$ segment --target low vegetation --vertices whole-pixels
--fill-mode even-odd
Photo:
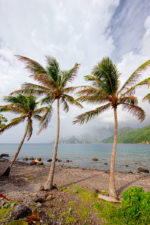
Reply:
[[[98,192],[94,191],[83,188],[76,185],[71,185],[70,187],[66,187],[60,186],[57,192],[53,192],[56,194],[56,198],[52,200],[44,202],[38,209],[38,213],[33,213],[30,217],[22,219],[18,221],[13,221],[6,223],[10,217],[11,211],[16,203],[17,202],[6,202],[1,206],[0,213],[0,224],[11,224],[9,225],[17,224],[34,224],[34,218],[35,216],[39,218],[39,221],[42,220],[42,224],[47,225],[49,220],[50,224],[60,223],[66,225],[82,224],[86,225],[90,224],[121,225],[146,225],[150,224],[150,192],[144,192],[142,188],[136,187],[130,188],[123,193],[123,199],[121,204],[119,203],[115,204],[104,201],[98,199]],[[31,207],[33,212],[37,207],[35,204]]]

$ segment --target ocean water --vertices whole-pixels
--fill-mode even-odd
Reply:
[[[62,162],[57,164],[63,164],[73,166],[77,166],[81,168],[89,168],[103,170],[109,170],[112,147],[112,144],[60,144],[58,149],[58,153],[57,158],[62,160]],[[115,167],[116,171],[124,171],[129,172],[127,171],[137,172],[137,167],[142,167],[146,168],[150,170],[150,145],[140,144],[118,144],[117,149]],[[41,157],[44,163],[48,164],[47,160],[52,157],[53,148],[53,144],[24,144],[18,157],[21,162],[25,157]],[[17,150],[18,144],[0,144],[0,154],[5,153],[10,154],[10,159]],[[91,158],[98,158],[99,160],[95,162]],[[72,162],[66,163],[66,160],[72,160]],[[107,165],[104,164],[107,163]]]

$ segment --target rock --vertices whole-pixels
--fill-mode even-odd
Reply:
[[[47,200],[49,201],[54,199],[53,195],[51,194],[49,194],[46,199]]]
[[[72,190],[74,191],[72,192],[77,194],[79,192],[76,190]]]
[[[149,173],[149,170],[141,167],[138,168],[138,173]]]
[[[23,158],[23,161],[28,161],[30,159],[28,158]]]
[[[34,160],[34,158],[32,157],[30,158],[28,159],[30,160]]]
[[[130,165],[125,165],[127,167]]]
[[[38,202],[41,203],[45,202],[48,196],[48,193],[44,193],[43,192],[36,194],[36,195],[33,199],[34,202]]]
[[[7,157],[9,157],[9,154],[6,154],[4,153],[0,155],[0,158]]]
[[[131,171],[129,171],[128,174],[133,174],[133,172]]]
[[[42,206],[42,205],[39,201],[36,205],[37,208],[41,208]]]
[[[40,186],[40,191],[44,191],[44,186]]]
[[[56,161],[61,162],[63,161],[59,159]]]
[[[25,217],[26,217],[32,214],[32,210],[30,208],[23,204],[18,204],[20,205],[15,206],[12,212],[12,217],[15,219],[19,219]]]
[[[104,165],[108,165],[108,163],[104,163]]]
[[[44,163],[43,162],[36,159],[35,160],[31,160],[33,161],[29,164],[32,165],[44,165]]]
[[[51,162],[52,160],[53,159],[48,159],[47,162]]]
[[[92,188],[92,191],[94,194],[99,192],[99,190],[95,188]]]
[[[34,161],[30,162],[30,165],[36,165],[37,163],[33,160]]]
[[[41,161],[42,161],[41,158],[37,158],[34,160]]]
[[[100,159],[96,158],[91,159],[94,161],[98,161]]]
[[[45,199],[40,197],[36,197],[38,198],[34,199],[34,202],[38,202],[41,203],[45,202]]]
[[[72,162],[72,160],[66,160],[67,163]]]

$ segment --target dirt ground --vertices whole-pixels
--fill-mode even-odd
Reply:
[[[37,206],[42,210],[42,215],[47,212],[47,207],[50,208],[49,215],[51,216],[53,223],[40,223],[43,224],[66,224],[68,223],[58,223],[56,218],[63,219],[63,213],[65,216],[66,210],[71,210],[68,207],[68,203],[71,204],[81,205],[79,198],[75,195],[71,195],[69,191],[62,191],[61,188],[68,190],[72,190],[72,187],[81,187],[93,191],[97,189],[103,192],[108,191],[109,177],[109,172],[107,171],[90,170],[78,168],[73,168],[61,166],[56,166],[54,180],[54,184],[56,184],[60,191],[55,190],[51,192],[52,196],[51,202],[44,203]],[[0,194],[4,194],[8,198],[12,200],[21,200],[25,204],[29,206],[33,205],[33,200],[34,196],[38,193],[41,186],[46,180],[49,170],[49,166],[43,166],[30,165],[26,163],[16,162],[12,169],[10,177],[7,179],[0,179]],[[116,172],[115,176],[117,192],[121,195],[124,190],[132,186],[136,186],[143,187],[144,191],[150,191],[150,174],[134,174],[122,173]],[[77,220],[77,216],[75,221],[68,224],[103,224],[102,220],[96,216],[88,214],[86,218],[87,223],[83,221],[86,219],[84,217],[83,220]],[[7,168],[8,162],[4,162],[0,161],[0,175]],[[70,215],[68,218],[70,219]]]
[[[11,173],[10,178],[5,180],[1,179],[0,182],[0,193],[5,194],[11,197],[17,192],[23,191],[28,192],[37,192],[42,184],[46,181],[49,170],[49,166],[38,166],[34,165],[30,166],[29,164],[20,162],[16,162],[12,169]],[[69,186],[75,184],[85,188],[92,189],[104,190],[108,190],[109,178],[109,172],[107,171],[90,170],[78,168],[65,167],[61,166],[56,166],[55,170],[54,183],[58,186]],[[133,174],[116,172],[115,174],[116,186],[118,193],[121,195],[124,190],[132,186],[136,186],[143,187],[144,191],[150,191],[150,174]],[[4,162],[0,161],[0,174],[7,168],[8,162]]]

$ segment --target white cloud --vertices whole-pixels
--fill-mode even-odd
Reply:
[[[70,69],[76,61],[81,64],[78,76],[72,85],[82,85],[84,82],[83,75],[91,72],[91,69],[105,56],[112,56],[112,52],[117,54],[122,50],[116,47],[117,43],[113,36],[113,31],[109,25],[119,4],[119,0],[64,0],[66,1],[58,0],[30,0],[29,4],[27,0],[15,0],[11,1],[7,0],[0,0],[0,23],[1,27],[0,38],[0,91],[1,97],[0,101],[2,102],[2,96],[7,95],[12,91],[19,88],[22,83],[31,81],[28,75],[29,73],[23,68],[23,64],[14,57],[15,54],[20,54],[36,60],[45,66],[45,55],[50,55],[56,57],[59,62],[62,69]],[[104,127],[108,122],[112,127],[113,121],[113,112],[111,111],[101,115],[98,120],[94,120],[83,126],[72,126],[72,121],[76,115],[83,111],[93,108],[94,107],[88,105],[84,110],[80,110],[75,108],[70,108],[69,114],[61,113],[61,126],[62,136],[73,134],[77,134],[81,135],[91,129],[95,130],[100,127]],[[143,36],[142,45],[138,54],[133,50],[125,53],[118,65],[119,70],[123,73],[122,79],[125,80],[132,71],[150,56],[150,20],[149,16],[143,25],[146,30]],[[48,130],[39,136],[33,135],[32,142],[41,141],[51,141],[55,135],[54,129],[56,124],[55,109],[54,114]],[[2,142],[7,141],[9,136],[9,142],[13,142],[18,141],[18,137],[14,137],[12,129],[4,134]],[[123,122],[127,121],[126,113],[122,114],[120,109],[119,114],[119,120]],[[116,28],[122,36],[125,32],[124,27],[120,25]],[[14,130],[19,135],[22,131],[23,125]],[[132,9],[128,15],[128,20],[131,14],[134,10]],[[137,34],[132,31],[132,37]],[[124,11],[123,15],[126,16]]]

